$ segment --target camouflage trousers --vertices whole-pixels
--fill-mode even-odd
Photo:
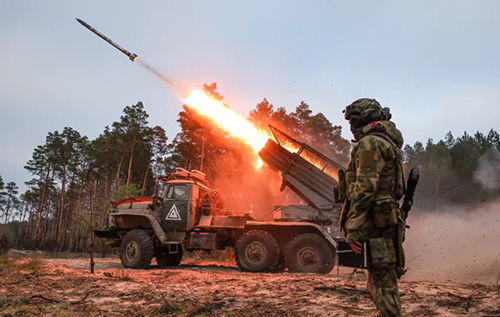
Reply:
[[[397,277],[395,269],[391,269],[382,271],[368,272],[367,286],[371,299],[379,312],[379,316],[390,317],[401,316],[401,301],[397,281]]]

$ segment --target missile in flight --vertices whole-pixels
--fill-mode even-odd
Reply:
[[[131,61],[133,62],[138,58],[137,54],[133,53],[130,52],[123,48],[101,33],[84,21],[78,18],[75,18],[78,22],[95,34],[113,46],[124,54],[128,56]]]

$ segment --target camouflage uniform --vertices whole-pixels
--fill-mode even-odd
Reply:
[[[369,273],[368,282],[368,291],[381,316],[401,316],[401,304],[397,282],[400,272],[396,270],[396,252],[394,247],[396,226],[401,214],[397,201],[402,198],[403,192],[401,148],[403,144],[402,134],[390,120],[372,121],[372,122],[353,132],[358,143],[353,148],[347,171],[348,198],[350,205],[343,224],[346,235],[347,242],[367,242],[369,258],[368,269]]]

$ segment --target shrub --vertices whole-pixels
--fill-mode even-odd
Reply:
[[[0,239],[0,255],[7,253],[7,251],[11,248],[12,244],[10,240],[8,239],[6,235],[3,235]]]

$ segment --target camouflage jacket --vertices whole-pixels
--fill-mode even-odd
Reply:
[[[370,226],[370,211],[376,203],[387,201],[396,201],[400,199],[403,193],[403,182],[397,182],[397,176],[402,181],[402,165],[400,150],[403,144],[403,136],[392,121],[376,121],[364,127],[362,131],[362,136],[352,151],[347,171],[350,178],[348,197],[350,203],[350,207],[345,224],[346,238],[348,242],[361,241],[366,241],[366,228]]]

